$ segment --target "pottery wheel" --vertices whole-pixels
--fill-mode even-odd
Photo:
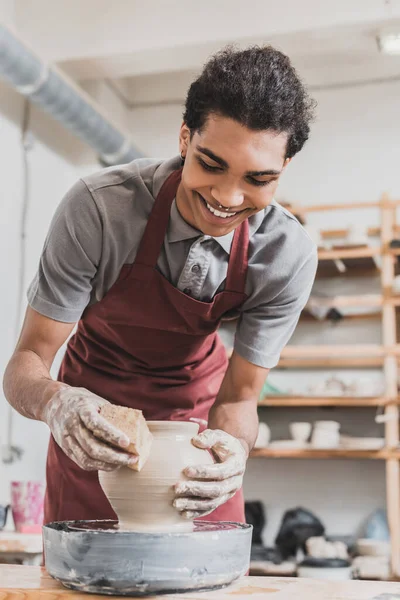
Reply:
[[[44,550],[47,572],[66,587],[84,592],[109,595],[144,596],[153,594],[186,592],[222,588],[246,573],[249,567],[252,526],[230,522],[217,522],[195,521],[194,531],[183,533],[142,533],[119,529],[116,521],[66,521],[51,523],[43,527]]]

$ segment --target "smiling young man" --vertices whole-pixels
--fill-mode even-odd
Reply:
[[[224,50],[213,57],[189,90],[179,140],[180,156],[167,161],[144,159],[98,172],[79,181],[59,204],[43,249],[38,272],[28,291],[29,305],[18,345],[6,370],[4,385],[8,401],[23,415],[46,422],[52,434],[48,451],[45,520],[93,519],[116,518],[98,483],[98,469],[112,470],[137,460],[126,452],[129,439],[99,416],[99,408],[107,402],[141,409],[148,420],[198,420],[207,422],[207,428],[192,441],[200,447],[212,449],[218,461],[212,466],[199,465],[186,470],[187,480],[176,485],[175,508],[185,516],[222,520],[244,521],[244,506],[241,488],[247,459],[258,432],[257,401],[269,369],[277,364],[280,352],[290,338],[311,289],[317,263],[315,247],[297,220],[273,200],[280,176],[307,139],[314,106],[287,57],[271,47],[253,47],[244,51]],[[238,317],[234,347],[230,363],[216,331],[223,319]],[[48,373],[56,353],[78,323],[77,331],[69,341],[57,382]]]

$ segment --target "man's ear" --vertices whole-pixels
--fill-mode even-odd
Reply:
[[[284,162],[282,170],[286,169],[286,168],[291,161],[292,161],[292,157],[288,158],[286,158]]]
[[[185,157],[187,153],[188,147],[190,140],[190,130],[186,124],[185,122],[182,122],[179,135],[179,149],[181,156]]]

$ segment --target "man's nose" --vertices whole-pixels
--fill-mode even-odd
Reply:
[[[237,188],[227,187],[213,187],[211,190],[211,195],[214,200],[223,207],[227,209],[231,209],[242,205],[244,201],[244,196],[243,191]]]

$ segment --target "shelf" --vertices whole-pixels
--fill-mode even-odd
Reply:
[[[302,450],[286,449],[288,450],[264,448],[253,450],[250,454],[250,458],[300,459],[364,459],[385,460],[391,458],[395,458],[400,459],[400,451],[392,450],[386,448],[379,450],[350,450],[346,449],[318,450],[310,449]]]
[[[390,402],[384,397],[353,397],[347,396],[333,397],[321,396],[317,397],[311,396],[292,396],[284,395],[272,396],[266,396],[257,404],[262,407],[373,407],[384,406]]]
[[[301,313],[300,320],[310,322],[331,322],[332,320],[327,316],[322,319],[318,318],[312,314],[311,310],[325,308],[331,310],[337,309],[340,313],[340,308],[375,308],[376,310],[369,312],[342,314],[338,321],[342,319],[350,319],[354,320],[361,319],[374,319],[381,318],[382,308],[385,305],[394,306],[396,309],[400,307],[400,295],[394,295],[386,298],[380,294],[367,294],[363,295],[349,295],[325,297],[312,296],[309,302]]]
[[[301,322],[324,323],[331,323],[333,322],[338,323],[345,319],[346,321],[353,320],[374,320],[381,319],[381,311],[379,310],[373,312],[361,313],[341,314],[341,317],[335,321],[327,316],[323,319],[319,319],[314,316],[306,309],[304,309],[301,314],[300,319]],[[336,309],[336,306],[331,307]]]
[[[358,295],[350,295],[322,296],[312,295],[306,307],[325,308],[356,307],[381,307],[385,299],[382,294],[360,294]],[[398,298],[390,298],[390,301],[394,300]]]
[[[328,359],[335,358],[357,357],[370,358],[378,358],[387,355],[400,355],[400,344],[395,344],[391,346],[384,346],[380,344],[339,344],[337,345],[290,345],[285,347],[281,354],[281,358],[302,359],[319,359],[324,358]]]
[[[379,275],[380,271],[373,258],[358,258],[356,259],[348,259],[342,260],[346,268],[346,272],[340,272],[337,267],[334,261],[327,260],[319,262],[318,265],[316,277],[318,279],[351,278],[366,277],[376,277]]]
[[[334,260],[339,260],[363,258],[371,258],[375,256],[379,256],[381,254],[381,250],[380,246],[362,246],[358,247],[344,246],[339,246],[331,250],[324,250],[322,249],[318,251],[318,257],[319,261]]]
[[[394,209],[400,205],[400,200],[391,200],[386,197],[385,195],[382,200],[377,202],[351,202],[332,204],[304,205],[300,205],[290,204],[290,212],[305,214],[305,213],[316,212],[342,210],[364,209],[375,208],[381,208],[379,209],[387,208]]]
[[[364,230],[369,237],[363,237],[359,245],[351,244],[352,223],[359,223],[358,215],[348,215],[349,228],[319,230],[321,241],[318,250],[318,260],[317,279],[330,278],[337,284],[353,278],[369,276],[376,290],[379,281],[379,293],[371,294],[324,297],[312,297],[300,318],[306,321],[320,322],[344,321],[356,319],[381,319],[381,344],[327,345],[292,345],[284,349],[276,369],[381,369],[384,382],[384,392],[379,396],[323,396],[282,395],[266,396],[259,402],[259,407],[307,407],[311,408],[324,407],[370,407],[372,411],[380,409],[388,418],[384,428],[384,448],[376,450],[367,447],[368,439],[362,444],[357,442],[334,449],[315,449],[311,445],[299,446],[294,443],[272,444],[268,448],[253,450],[250,458],[302,459],[335,459],[356,460],[365,459],[385,461],[386,507],[391,536],[391,562],[392,576],[400,579],[400,442],[398,426],[400,399],[398,387],[400,360],[400,294],[396,296],[391,291],[394,286],[395,277],[400,273],[400,247],[392,247],[400,242],[400,227],[396,222],[400,200],[392,201],[387,194],[383,194],[378,202],[342,203],[290,208],[303,216],[304,221],[309,213],[319,211],[339,211],[376,208],[377,217],[373,221],[378,225]],[[315,317],[326,314],[324,320]],[[357,342],[354,336],[349,341]],[[341,289],[335,285],[335,291]]]
[[[345,240],[350,232],[348,228],[343,229],[328,229],[322,230],[320,231],[322,239],[336,239],[340,238]],[[368,227],[366,231],[369,238],[370,237],[380,237],[381,233],[381,227]],[[400,226],[396,225],[393,229],[395,234],[400,234]]]
[[[311,359],[303,358],[282,358],[275,368],[280,369],[333,369],[331,368],[345,369],[382,368],[384,360],[383,356],[378,357],[323,357],[321,358],[315,357]]]
[[[393,355],[399,358],[400,350],[400,345],[396,344],[392,346],[385,346],[378,344],[361,344],[357,345],[289,345],[281,352],[281,359],[276,368],[345,368],[378,368],[382,366],[384,361],[385,356]]]
[[[322,278],[364,276],[368,275],[372,277],[378,275],[380,271],[375,258],[381,254],[381,248],[378,246],[366,246],[335,245],[331,250],[318,249],[318,262],[317,277]],[[341,263],[345,270],[340,270],[337,263]]]

